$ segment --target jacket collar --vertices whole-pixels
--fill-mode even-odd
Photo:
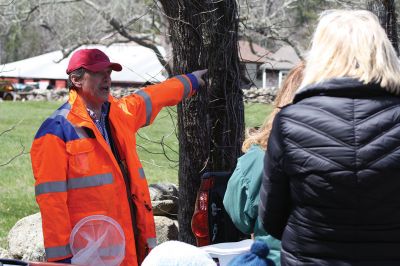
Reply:
[[[347,77],[341,77],[332,79],[318,83],[309,85],[302,88],[297,92],[294,98],[293,103],[295,103],[307,98],[314,96],[322,96],[345,97],[349,98],[356,97],[372,97],[389,95],[393,96],[395,95],[381,88],[379,84],[375,83],[364,84],[363,82],[353,78]]]
[[[87,110],[87,108],[81,96],[74,90],[70,90],[69,95],[68,103],[71,105],[71,113],[86,121],[90,121],[92,120]],[[109,96],[109,99],[107,103],[102,106],[102,112],[105,111],[105,112],[109,112],[110,105],[112,100],[112,96]],[[105,108],[107,109],[103,110]]]
[[[86,121],[90,121],[91,119],[86,109],[86,107],[80,95],[74,90],[70,90],[69,94],[69,98],[68,101],[71,106],[71,113]]]

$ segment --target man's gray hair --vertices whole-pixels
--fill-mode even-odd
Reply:
[[[85,69],[81,67],[75,70],[70,73],[69,74],[67,82],[67,87],[69,90],[74,89],[75,89],[75,87],[73,83],[71,78],[72,76],[76,76],[79,79],[83,78],[83,74],[84,75],[86,71]]]

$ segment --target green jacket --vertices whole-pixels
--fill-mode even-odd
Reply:
[[[268,257],[274,261],[277,266],[280,265],[280,253],[281,245],[280,241],[269,235],[263,228],[261,224],[258,220],[258,211],[259,195],[264,165],[264,156],[265,152],[257,145],[253,145],[246,153],[238,159],[236,168],[229,180],[223,202],[225,208],[236,227],[241,231],[246,234],[254,233],[255,239],[263,241],[267,243],[270,249],[270,253]]]

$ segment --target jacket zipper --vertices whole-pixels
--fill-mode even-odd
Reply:
[[[135,241],[136,249],[136,254],[138,257],[138,247],[139,249],[138,242],[139,234],[138,229],[136,225],[136,211],[137,209],[133,198],[136,196],[132,194],[131,189],[129,175],[128,171],[125,166],[122,162],[117,148],[113,139],[113,137],[110,125],[109,118],[110,105],[109,104],[109,109],[107,113],[106,120],[106,130],[108,131],[110,146],[113,154],[118,164],[122,174],[124,180],[130,211],[130,213],[132,225]]]

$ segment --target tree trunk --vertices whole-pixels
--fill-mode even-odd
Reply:
[[[180,231],[179,240],[189,243],[194,244],[195,240],[191,230],[191,219],[193,214],[197,191],[199,187],[201,175],[206,171],[230,171],[234,169],[237,157],[241,155],[240,150],[244,129],[244,119],[242,93],[239,86],[239,63],[237,43],[238,19],[237,8],[235,0],[218,1],[160,0],[169,21],[170,40],[173,48],[173,74],[187,73],[199,69],[209,68],[210,88],[202,87],[196,96],[182,102],[178,107],[178,122],[180,149],[179,168],[179,206],[178,219]]]
[[[399,54],[398,40],[397,27],[397,17],[395,7],[395,0],[380,0],[378,1],[371,1],[367,3],[367,9],[377,15],[383,28],[384,28],[397,54]]]

